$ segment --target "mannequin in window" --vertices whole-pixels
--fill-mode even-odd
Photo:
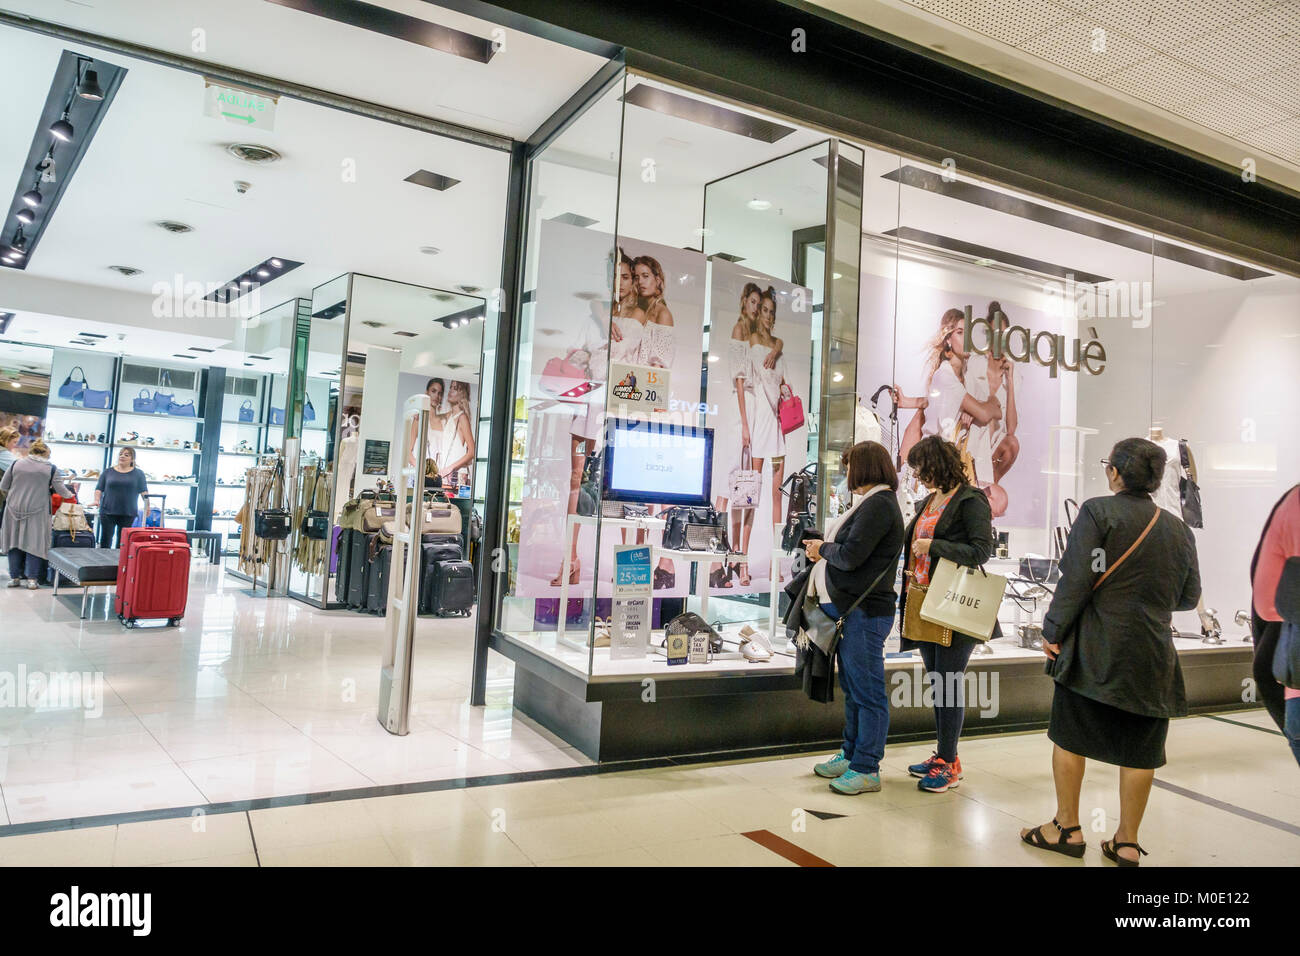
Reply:
[[[1195,462],[1189,447],[1187,451],[1188,466],[1184,472],[1179,439],[1167,438],[1161,425],[1154,424],[1149,428],[1148,439],[1163,449],[1166,454],[1165,472],[1159,487],[1153,496],[1155,503],[1181,520],[1183,519],[1181,479],[1185,477],[1198,484]],[[1221,627],[1214,610],[1205,608],[1203,595],[1198,601],[1196,609],[1201,625],[1201,633],[1208,643],[1221,643]]]

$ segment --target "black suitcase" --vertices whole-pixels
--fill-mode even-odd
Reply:
[[[386,616],[392,553],[392,546],[380,546],[367,567],[366,576],[366,598],[365,611]]]
[[[354,530],[350,551],[348,586],[346,603],[352,609],[365,610],[367,605],[367,569],[369,561],[370,539],[374,535]]]
[[[337,560],[335,572],[335,599],[338,603],[346,605],[348,600],[348,589],[350,581],[351,555],[351,542],[354,531],[348,527],[340,530],[336,543],[337,555]]]
[[[476,589],[473,569],[469,562],[463,560],[442,561],[435,565],[437,570],[433,580],[433,598],[431,612],[439,616],[468,615],[472,609],[476,599]]]
[[[420,589],[418,608],[418,614],[433,614],[438,564],[449,561],[460,561],[463,557],[457,535],[440,535],[450,540],[440,543],[425,543],[422,547]]]

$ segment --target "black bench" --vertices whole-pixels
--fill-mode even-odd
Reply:
[[[219,564],[222,547],[222,536],[221,532],[192,530],[186,532],[191,547],[197,543],[208,557],[211,564]]]
[[[116,587],[120,550],[96,548],[54,548],[49,551],[48,559],[50,568],[54,571],[54,595],[58,595],[60,580],[66,580],[70,585],[83,587],[81,618],[86,618],[86,603],[91,589],[97,587]]]

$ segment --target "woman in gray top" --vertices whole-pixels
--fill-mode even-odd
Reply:
[[[130,448],[120,448],[116,465],[101,474],[95,490],[95,504],[99,511],[99,548],[111,548],[119,546],[114,540],[115,536],[120,540],[120,533],[122,529],[131,527],[137,516],[140,503],[140,497],[148,492],[147,476],[135,466],[135,451]]]
[[[28,589],[36,590],[44,573],[51,539],[51,492],[70,498],[73,493],[58,478],[57,469],[48,461],[49,449],[43,440],[38,439],[31,447],[27,458],[14,461],[0,481],[0,491],[5,493],[5,514],[0,526],[0,551],[8,551],[10,581],[8,587],[20,587],[24,581]]]

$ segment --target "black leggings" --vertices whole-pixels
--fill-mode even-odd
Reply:
[[[946,647],[932,643],[922,643],[919,648],[925,667],[927,680],[936,685],[934,693],[938,756],[946,762],[953,762],[958,754],[958,744],[965,718],[964,674],[976,641],[966,635],[954,632],[950,646]]]
[[[98,547],[103,548],[114,548],[120,546],[115,541],[115,535],[120,541],[120,529],[131,527],[136,516],[132,515],[116,515],[100,514],[99,522]]]
[[[1252,615],[1252,632],[1254,639],[1253,675],[1256,685],[1257,696],[1279,728],[1285,733],[1285,709],[1284,688],[1273,676],[1272,661],[1280,635],[1281,622],[1265,621],[1256,615]]]

